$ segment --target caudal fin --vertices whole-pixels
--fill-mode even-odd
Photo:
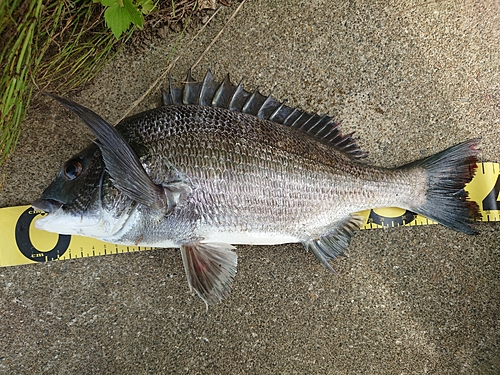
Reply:
[[[427,171],[428,179],[428,184],[425,203],[418,207],[412,207],[415,211],[452,229],[469,234],[477,233],[471,226],[471,222],[478,216],[478,206],[475,202],[468,200],[468,195],[463,186],[473,178],[476,168],[477,156],[480,150],[476,148],[479,139],[473,139],[454,146],[427,158],[412,163],[404,167],[418,167],[423,168]]]

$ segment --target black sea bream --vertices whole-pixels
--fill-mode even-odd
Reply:
[[[209,71],[202,82],[194,82],[189,73],[184,86],[163,93],[163,106],[126,118],[114,127],[90,110],[67,99],[51,95],[81,118],[98,138],[94,143],[65,163],[57,177],[32,206],[49,214],[36,222],[37,228],[59,233],[87,236],[118,244],[160,247],[179,247],[190,287],[208,304],[217,303],[227,295],[236,272],[237,258],[233,244],[269,245],[300,242],[331,270],[328,261],[345,252],[353,232],[361,223],[355,212],[371,208],[396,206],[422,214],[452,229],[472,234],[471,220],[477,213],[477,205],[469,201],[463,187],[472,178],[477,153],[476,140],[467,141],[432,156],[395,169],[374,167],[358,162],[364,155],[351,135],[343,136],[331,117],[307,113],[287,106],[257,92],[251,93],[231,84],[228,77],[219,85]]]

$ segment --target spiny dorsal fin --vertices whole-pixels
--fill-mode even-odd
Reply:
[[[214,79],[212,74],[210,70],[208,70],[203,81],[199,98],[199,105],[212,106],[213,97],[219,85]]]
[[[190,104],[198,104],[199,99],[202,86],[202,83],[194,81],[191,75],[191,70],[189,70],[187,75],[183,89],[183,104],[187,105]]]
[[[183,104],[182,97],[182,91],[184,91],[180,88],[173,88],[172,80],[170,76],[169,79],[169,91],[172,102],[175,105],[181,105]]]
[[[241,85],[242,84],[238,84],[234,93],[233,94],[230,104],[230,110],[235,111],[241,112],[244,105],[247,100],[247,99],[251,94],[243,89]]]
[[[222,108],[229,109],[232,99],[236,91],[236,86],[232,85],[230,81],[229,74],[227,74],[225,78],[216,91],[212,101],[212,106]]]
[[[264,103],[266,98],[266,97],[258,92],[258,88],[256,88],[253,92],[248,98],[243,106],[242,111],[242,112],[254,115],[258,114],[260,109]]]
[[[189,70],[184,85],[180,88],[173,88],[171,80],[169,77],[169,91],[163,91],[163,105],[199,105],[216,107],[249,114],[287,126],[296,128],[326,144],[331,146],[353,158],[364,158],[367,154],[360,149],[352,134],[342,135],[339,129],[339,123],[335,123],[330,116],[305,112],[296,108],[290,107],[276,100],[270,95],[266,96],[261,94],[257,89],[252,92],[246,91],[240,84],[236,86],[231,83],[228,74],[220,84],[215,79],[209,69],[201,82],[194,81]]]

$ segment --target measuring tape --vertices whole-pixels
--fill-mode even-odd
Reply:
[[[46,214],[29,206],[19,206],[0,209],[0,237],[3,241],[0,245],[0,266],[10,266],[42,262],[115,254],[148,250],[152,250],[152,247],[128,246],[111,244],[87,237],[64,235],[60,235],[36,229],[33,222]],[[479,163],[472,181],[464,188],[469,194],[469,198],[477,203],[480,209],[480,222],[500,221],[500,163]],[[396,208],[383,208],[363,211],[359,213],[365,219],[361,229],[368,229],[437,224],[436,222],[407,210]]]

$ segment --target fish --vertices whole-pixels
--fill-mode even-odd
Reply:
[[[287,243],[302,243],[328,270],[333,271],[330,261],[346,253],[351,239],[363,220],[357,212],[380,207],[399,207],[425,216],[451,229],[469,234],[476,234],[473,223],[478,214],[478,205],[469,199],[464,187],[473,177],[477,160],[479,139],[468,140],[428,157],[391,169],[369,165],[363,160],[368,153],[362,151],[352,133],[344,136],[332,116],[307,112],[287,105],[256,90],[252,92],[232,83],[228,75],[219,83],[209,70],[202,81],[194,81],[190,71],[181,87],[175,87],[170,78],[168,91],[163,91],[161,106],[123,119],[115,127],[91,110],[69,99],[52,94],[47,94],[78,116],[95,135],[96,140],[65,163],[53,181],[31,206],[48,214],[36,221],[36,228],[56,233],[86,236],[117,244],[165,248],[179,248],[189,287],[208,305],[215,305],[228,297],[236,274],[238,261],[235,245],[275,245]]]

